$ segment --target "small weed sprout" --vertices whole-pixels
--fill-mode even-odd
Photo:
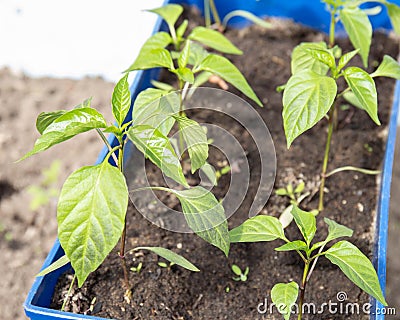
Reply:
[[[231,278],[235,281],[239,281],[246,282],[248,278],[249,270],[250,270],[248,266],[246,267],[244,271],[242,271],[240,267],[235,264],[234,263],[231,267],[232,272],[237,276]]]

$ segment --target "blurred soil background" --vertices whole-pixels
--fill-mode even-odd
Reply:
[[[6,320],[26,319],[22,305],[32,283],[55,239],[57,231],[56,216],[56,197],[33,211],[31,207],[32,199],[40,200],[44,194],[59,190],[64,180],[71,172],[84,165],[90,165],[94,163],[102,146],[100,138],[94,133],[86,133],[69,141],[19,163],[14,163],[31,148],[39,135],[35,127],[35,119],[40,112],[58,109],[70,109],[92,95],[92,106],[105,114],[107,120],[111,121],[110,99],[114,85],[99,78],[86,78],[79,80],[44,78],[30,78],[22,74],[13,73],[5,67],[0,72],[0,244],[0,272],[1,276],[0,295],[0,318]],[[387,294],[389,305],[400,313],[400,262],[398,245],[400,228],[400,137],[397,142],[392,188],[391,213],[389,227],[389,233]],[[59,174],[55,171],[49,175],[57,181],[48,187],[43,184],[46,174],[55,159],[59,159],[60,167]],[[27,190],[36,188],[36,196]],[[398,319],[398,316],[387,316],[387,319]]]

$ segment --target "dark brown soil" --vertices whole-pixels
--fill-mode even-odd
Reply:
[[[233,244],[228,259],[221,252],[194,235],[168,232],[151,224],[130,205],[127,216],[128,230],[127,248],[149,245],[166,247],[183,255],[199,267],[201,272],[193,273],[175,266],[169,269],[158,267],[156,255],[144,252],[126,254],[129,268],[143,262],[141,274],[129,273],[134,295],[129,304],[124,301],[123,277],[116,249],[108,258],[103,265],[90,276],[82,289],[74,288],[72,301],[67,306],[68,310],[83,313],[87,312],[93,299],[96,316],[121,319],[281,319],[275,308],[273,315],[257,313],[257,306],[268,298],[272,287],[276,282],[300,281],[303,265],[295,253],[277,253],[274,248],[282,243]],[[316,41],[324,39],[323,35],[292,23],[274,20],[274,30],[268,30],[252,27],[240,31],[230,30],[226,35],[244,52],[243,56],[230,56],[232,60],[244,74],[266,107],[257,109],[267,124],[274,141],[277,155],[277,172],[275,188],[283,187],[289,182],[296,184],[301,180],[306,183],[306,189],[314,195],[317,190],[326,134],[326,121],[322,121],[295,141],[287,151],[281,118],[281,94],[275,91],[276,87],[286,82],[290,75],[290,56],[292,48],[303,41]],[[380,167],[383,153],[394,81],[377,78],[377,85],[379,96],[379,116],[383,126],[378,127],[371,121],[366,113],[353,107],[339,112],[338,131],[334,134],[329,169],[345,165],[376,169]],[[330,177],[327,182],[328,192],[325,197],[326,210],[318,218],[318,226],[321,231],[316,240],[324,237],[326,230],[322,217],[328,217],[355,230],[352,240],[365,254],[371,255],[374,228],[373,223],[376,211],[377,177],[347,172]],[[322,258],[313,274],[304,299],[319,306],[330,301],[337,302],[337,294],[344,291],[347,295],[346,302],[363,304],[368,302],[368,296],[349,281],[338,268]],[[370,55],[370,66],[381,60],[384,53],[397,57],[398,43],[382,34],[376,33]],[[286,199],[273,195],[262,212],[278,217],[288,203]],[[367,315],[330,314],[326,308],[324,314],[306,315],[304,319],[369,319]],[[52,307],[59,309],[71,279],[66,275],[59,280]],[[243,134],[240,142],[248,152],[248,157],[254,171],[259,170],[257,156],[252,150],[252,141]],[[251,268],[247,282],[234,282],[231,264]],[[234,215],[229,222],[230,226],[239,224],[248,209],[245,204],[238,215]],[[303,204],[304,209],[317,208],[317,196],[307,199]],[[287,230],[288,237],[294,241],[300,236],[293,223]],[[347,40],[340,40],[339,44],[346,52],[352,49]],[[223,186],[214,189],[217,198],[222,198],[225,191]],[[229,122],[216,124],[240,131],[233,123]],[[171,207],[178,207],[176,200],[171,200]],[[357,57],[353,62],[359,65],[361,61]]]

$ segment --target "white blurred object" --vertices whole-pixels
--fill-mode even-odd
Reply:
[[[125,0],[108,1],[80,0],[0,0],[0,67],[7,66],[16,71],[22,71],[31,76],[43,76],[81,78],[85,76],[102,76],[107,80],[116,82],[121,76],[121,72],[127,68],[134,60],[141,46],[151,33],[156,19],[156,15],[142,10],[158,7],[162,5],[163,0],[149,0],[145,1]]]

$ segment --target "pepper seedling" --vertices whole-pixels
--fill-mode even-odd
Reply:
[[[246,267],[244,271],[242,271],[240,267],[235,264],[234,263],[231,267],[232,271],[236,276],[231,278],[235,281],[239,281],[246,282],[248,278],[249,270],[250,270],[248,266]]]
[[[386,54],[376,70],[370,74],[361,68],[347,65],[354,56],[360,55],[364,66],[367,67],[372,35],[372,27],[367,14],[374,14],[376,10],[364,10],[359,6],[370,1],[332,0],[324,0],[330,13],[331,18],[330,22],[329,43],[322,42],[316,43],[302,43],[295,48],[292,53],[291,66],[292,75],[283,89],[283,123],[288,149],[296,138],[311,128],[323,118],[328,118],[328,131],[321,173],[318,210],[323,210],[325,181],[327,177],[339,171],[353,170],[376,175],[379,171],[347,166],[333,172],[327,173],[329,155],[332,136],[335,125],[336,114],[339,108],[338,101],[342,96],[356,107],[365,111],[376,124],[380,125],[378,114],[377,93],[374,78],[381,76],[400,79],[400,66],[394,59]],[[355,50],[343,54],[340,48],[335,45],[335,29],[338,21],[342,23]],[[400,8],[396,5],[385,0],[377,1],[386,7],[394,29],[398,34],[400,31]],[[343,91],[338,92],[338,81],[344,79],[347,86]]]
[[[337,242],[325,251],[325,247],[333,241],[340,238],[352,236],[353,231],[345,226],[341,225],[325,217],[324,221],[328,226],[328,234],[324,241],[313,243],[312,242],[317,231],[315,214],[303,211],[294,205],[292,213],[296,224],[302,234],[303,240],[289,240],[285,235],[283,227],[277,218],[271,216],[261,215],[249,219],[239,226],[230,231],[230,237],[231,243],[244,242],[256,242],[273,241],[279,239],[285,242],[282,246],[276,247],[275,251],[295,251],[301,258],[304,264],[303,274],[300,282],[278,283],[272,288],[271,295],[272,300],[286,320],[290,318],[292,306],[298,301],[298,320],[302,320],[302,309],[306,287],[313,272],[319,257],[324,256],[332,263],[338,266],[341,270],[354,284],[386,306],[387,304],[383,295],[375,269],[369,259],[353,244],[345,239]]]

